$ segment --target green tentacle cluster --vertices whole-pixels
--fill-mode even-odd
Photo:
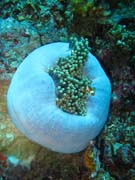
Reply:
[[[91,88],[91,80],[86,77],[83,72],[83,68],[88,58],[88,50],[89,52],[88,44],[88,40],[86,39],[81,38],[80,40],[77,40],[77,38],[71,38],[71,41],[69,45],[69,48],[71,48],[71,55],[64,58],[60,58],[54,67],[50,68],[49,69],[49,73],[50,75],[54,80],[56,87],[56,97],[57,95],[56,101],[56,105],[64,111],[74,114],[83,116],[86,115],[86,102],[88,93],[95,95],[94,94],[94,88]]]

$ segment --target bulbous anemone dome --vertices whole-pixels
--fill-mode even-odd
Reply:
[[[88,60],[85,65],[84,70],[85,74],[92,80],[92,87],[96,88],[94,96],[89,95],[87,102],[87,115],[85,116],[74,115],[63,111],[59,108],[56,105],[55,85],[53,80],[47,71],[49,66],[50,67],[54,66],[57,60],[61,57],[65,57],[70,55],[71,51],[68,43],[58,42],[43,46],[33,51],[21,64],[14,75],[9,88],[7,95],[7,101],[9,114],[13,122],[18,129],[26,136],[31,140],[37,143],[54,151],[65,153],[73,153],[78,152],[84,149],[89,143],[89,141],[96,137],[102,129],[105,122],[107,118],[110,101],[111,87],[110,82],[108,78],[97,60],[90,52],[88,55]]]

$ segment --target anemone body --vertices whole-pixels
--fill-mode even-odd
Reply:
[[[9,114],[13,122],[18,129],[27,137],[31,140],[37,143],[54,151],[65,153],[73,153],[78,152],[84,149],[89,143],[89,141],[96,137],[100,132],[106,122],[109,108],[111,91],[111,87],[110,82],[104,71],[99,63],[95,57],[90,53],[88,55],[88,60],[84,68],[84,71],[88,77],[92,80],[92,85],[96,90],[94,96],[89,95],[87,101],[87,112],[86,116],[75,115],[63,111],[59,108],[56,105],[55,83],[51,77],[48,73],[48,68],[54,66],[57,60],[61,57],[65,57],[70,55],[71,51],[68,43],[57,42],[43,46],[33,51],[21,64],[14,75],[8,90],[7,97],[7,101]]]

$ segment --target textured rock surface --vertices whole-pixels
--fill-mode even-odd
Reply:
[[[14,157],[17,160],[18,158],[18,161],[15,162],[17,162],[22,160],[21,164],[25,163],[24,164],[28,165],[30,161],[34,158],[37,152],[39,151],[40,147],[37,145],[33,143],[32,143],[21,134],[15,127],[11,121],[7,113],[6,100],[6,95],[7,89],[9,85],[9,81],[4,80],[0,80],[0,95],[1,93],[0,100],[0,152],[4,152],[10,159],[10,157]],[[29,151],[26,150],[29,149]]]
[[[29,23],[25,22],[19,22],[12,18],[7,18],[9,19],[0,19],[0,57],[1,55],[0,62],[0,72],[0,77],[4,79],[5,78],[10,78],[12,72],[14,72],[22,61],[32,50],[40,46],[40,37],[35,28],[32,27]]]

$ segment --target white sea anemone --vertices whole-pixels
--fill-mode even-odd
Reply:
[[[7,101],[9,114],[13,122],[18,129],[26,136],[31,140],[37,143],[54,151],[65,153],[73,153],[78,152],[84,149],[89,143],[89,141],[96,137],[99,134],[105,123],[108,115],[109,106],[110,102],[111,88],[110,82],[104,71],[99,63],[95,57],[90,53],[88,53],[88,59],[85,65],[84,70],[85,73],[92,82],[92,87],[95,87],[95,96],[88,95],[86,106],[87,112],[85,116],[77,115],[66,112],[59,108],[56,104],[56,100],[55,85],[54,81],[48,72],[48,68],[53,67],[58,59],[62,57],[68,57],[71,53],[71,49],[69,49],[69,43],[58,42],[45,45],[33,51],[21,64],[14,75],[9,88],[7,96]]]

